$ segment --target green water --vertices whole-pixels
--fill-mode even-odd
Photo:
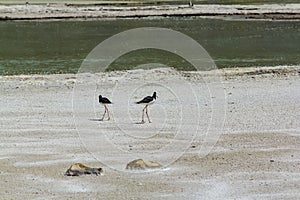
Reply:
[[[232,67],[269,66],[300,64],[300,21],[233,21],[214,19],[206,19],[191,17],[184,18],[157,18],[104,20],[86,21],[0,21],[0,74],[64,73],[76,73],[81,63],[86,56],[97,44],[113,35],[126,30],[139,27],[161,27],[174,29],[188,35],[200,43],[209,53],[219,68]],[[180,58],[159,51],[149,50],[137,51],[121,57],[111,66],[110,70],[119,69],[129,69],[144,63],[164,63],[169,66],[184,70],[191,70],[190,65]]]

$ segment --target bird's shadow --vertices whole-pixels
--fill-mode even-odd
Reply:
[[[103,121],[105,120],[99,119],[87,119],[90,121]],[[146,123],[144,122],[136,122],[133,124],[136,124],[141,125]]]
[[[135,124],[145,124],[145,122],[135,122]]]
[[[101,119],[88,119],[91,121],[104,121]]]

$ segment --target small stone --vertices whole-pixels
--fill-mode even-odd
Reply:
[[[92,168],[88,167],[81,163],[77,163],[70,166],[70,167],[65,173],[66,176],[72,176],[89,175],[103,175],[103,169],[101,168]]]
[[[271,162],[275,162],[272,158],[270,161]]]
[[[132,161],[127,164],[126,169],[137,170],[143,170],[147,169],[160,168],[161,166],[158,162],[145,160],[141,159],[137,159]]]

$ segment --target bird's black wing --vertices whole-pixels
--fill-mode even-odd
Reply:
[[[99,102],[102,103],[111,104],[111,102],[108,98],[102,97],[104,98],[101,98]]]
[[[148,103],[152,101],[153,99],[153,97],[149,96],[146,97],[140,101],[136,102],[138,104],[144,103]]]

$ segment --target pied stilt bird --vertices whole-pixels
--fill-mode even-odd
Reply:
[[[109,121],[110,119],[109,112],[107,106],[107,104],[112,104],[112,103],[108,98],[104,97],[103,98],[100,94],[99,97],[99,103],[103,105],[105,109],[105,111],[101,120],[102,122],[104,118],[107,111],[108,119]]]
[[[140,104],[145,105],[145,106],[142,111],[142,119],[141,123],[145,123],[144,118],[144,112],[146,109],[146,113],[149,123],[151,123],[150,116],[149,118],[148,111],[148,106],[154,103],[157,97],[156,94],[156,92],[154,92],[152,96],[148,96],[137,102],[135,103]]]

